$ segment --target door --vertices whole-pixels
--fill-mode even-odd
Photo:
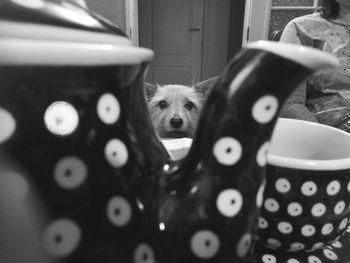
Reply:
[[[161,84],[170,84],[172,83],[190,85],[193,81],[201,80],[203,26],[204,0],[142,0],[138,2],[139,16],[139,40],[140,46],[148,47],[154,50],[155,56],[147,76],[147,81],[153,82],[156,81]]]

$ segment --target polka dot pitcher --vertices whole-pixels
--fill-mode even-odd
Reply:
[[[173,161],[156,135],[148,114],[143,87],[144,73],[153,56],[153,52],[147,49],[134,47],[119,28],[104,19],[69,1],[17,0],[3,0],[0,4],[0,209],[0,259],[1,263],[44,262],[131,262],[135,263],[210,262],[250,262],[256,237],[257,219],[263,198],[266,157],[270,138],[279,110],[285,99],[299,82],[319,68],[337,64],[333,58],[318,51],[285,44],[265,42],[253,43],[243,49],[221,74],[204,107],[191,149],[183,160]]]

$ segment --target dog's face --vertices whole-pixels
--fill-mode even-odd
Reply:
[[[156,85],[156,89],[154,95],[149,99],[148,104],[151,118],[155,128],[161,138],[170,138],[193,137],[194,130],[200,114],[204,99],[203,96],[192,87],[180,85],[166,85],[162,86]]]
[[[206,83],[212,84],[210,85],[204,85],[200,84],[192,86],[176,85],[164,85],[162,86],[158,84],[154,85],[148,84],[146,86],[149,110],[152,122],[158,134],[162,138],[178,138],[187,137],[192,138],[194,134],[203,104],[210,87],[214,82],[212,78],[211,81]]]

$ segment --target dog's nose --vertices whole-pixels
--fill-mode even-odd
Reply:
[[[182,118],[171,118],[170,121],[171,126],[174,128],[180,128],[182,126],[183,122]]]

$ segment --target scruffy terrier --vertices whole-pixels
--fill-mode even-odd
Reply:
[[[185,137],[189,138],[193,137],[202,107],[207,95],[216,82],[217,77],[215,77],[190,86],[180,85],[162,85],[145,83],[146,92],[148,101],[148,106],[152,122],[160,138],[181,138]]]

